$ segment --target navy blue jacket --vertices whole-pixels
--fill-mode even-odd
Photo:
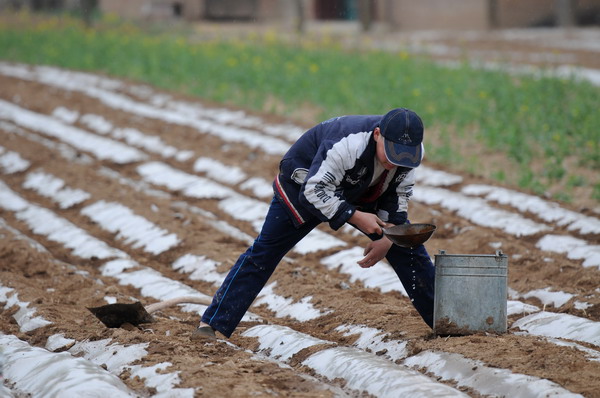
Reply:
[[[415,178],[415,169],[398,167],[389,172],[384,182],[381,195],[372,203],[362,203],[361,198],[367,190],[374,174],[376,158],[376,143],[373,137],[373,131],[378,125],[383,115],[357,115],[337,117],[320,123],[303,134],[284,156],[280,163],[280,172],[274,183],[275,194],[288,210],[297,228],[313,216],[328,224],[336,231],[353,215],[357,208],[367,211],[375,212],[382,220],[394,224],[402,224],[406,222],[408,201],[412,194]]]

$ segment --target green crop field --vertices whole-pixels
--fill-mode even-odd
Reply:
[[[600,88],[574,79],[556,78],[541,70],[536,76],[475,68],[466,63],[446,67],[425,57],[418,57],[402,49],[392,52],[345,49],[331,37],[306,35],[295,40],[280,40],[275,33],[249,34],[242,39],[206,35],[190,26],[173,28],[136,25],[109,17],[100,17],[93,28],[85,28],[79,20],[65,15],[32,15],[23,13],[0,17],[0,60],[53,65],[72,69],[101,72],[116,77],[125,77],[166,89],[255,110],[287,116],[307,125],[335,115],[383,113],[390,108],[400,106],[412,108],[422,116],[427,129],[426,144],[428,160],[454,169],[479,175],[538,194],[548,194],[562,201],[573,202],[577,195],[597,203],[600,196]]]

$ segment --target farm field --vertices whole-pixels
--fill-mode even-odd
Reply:
[[[452,254],[492,254],[500,250],[508,256],[509,332],[503,335],[483,334],[436,338],[414,310],[402,286],[385,261],[366,271],[355,265],[367,240],[348,227],[336,232],[323,228],[311,234],[285,258],[231,339],[203,342],[189,341],[205,306],[197,304],[178,305],[155,313],[156,322],[137,327],[107,328],[85,308],[117,302],[149,304],[180,296],[210,298],[237,257],[255,237],[272,195],[271,186],[281,156],[306,127],[273,115],[236,109],[122,80],[60,68],[0,62],[0,340],[3,383],[0,393],[13,397],[50,395],[59,391],[65,395],[197,397],[233,396],[338,397],[384,397],[413,396],[600,397],[600,221],[599,214],[499,186],[480,178],[459,174],[424,162],[409,212],[411,222],[435,223],[439,229],[425,245],[432,256],[442,250]]]
[[[426,156],[408,212],[412,222],[437,224],[437,230],[426,245],[431,257],[443,250],[450,254],[493,254],[500,250],[508,256],[508,333],[502,335],[434,336],[413,308],[405,290],[386,262],[364,270],[356,264],[368,239],[348,227],[335,232],[325,227],[313,232],[285,258],[230,340],[218,335],[217,341],[189,341],[205,307],[198,304],[177,305],[154,313],[155,323],[107,329],[87,308],[118,302],[150,304],[182,296],[210,299],[230,267],[256,236],[272,195],[271,185],[282,153],[313,123],[301,125],[277,115],[224,105],[125,80],[56,67],[0,62],[0,376],[0,397],[46,396],[267,397],[438,397],[600,397],[600,207],[588,196],[561,203],[431,162]],[[469,53],[472,60],[580,67],[593,82],[600,64],[595,46],[574,46],[587,32],[555,37],[551,33],[543,44],[535,37],[515,42],[508,32],[477,40],[469,35],[443,38],[426,35],[405,45],[412,51],[448,61]],[[580,167],[590,185],[598,182],[597,171]],[[441,134],[433,127],[430,132],[433,139]]]
[[[600,187],[600,138],[597,128],[600,123],[598,48],[600,29],[532,29],[480,32],[374,32],[368,35],[350,31],[352,25],[322,24],[301,35],[261,23],[258,33],[251,24],[134,24],[106,15],[90,30],[82,26],[81,21],[66,15],[44,16],[38,14],[18,13],[0,17],[0,55],[3,60],[34,65],[48,65],[124,78],[151,86],[249,110],[280,116],[309,125],[346,113],[376,114],[401,104],[409,105],[426,120],[428,161],[575,206],[582,211],[599,213]]]

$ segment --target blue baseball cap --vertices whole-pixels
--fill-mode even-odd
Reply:
[[[379,125],[381,134],[384,138],[385,153],[388,161],[397,166],[413,168],[418,167],[422,159],[423,151],[423,145],[422,145],[424,129],[423,123],[421,119],[414,111],[404,108],[396,108],[384,115]]]

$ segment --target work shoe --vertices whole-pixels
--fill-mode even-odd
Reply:
[[[203,340],[207,339],[210,340],[215,340],[216,336],[215,332],[213,328],[209,326],[199,326],[199,327],[195,329],[190,338],[192,341]]]

